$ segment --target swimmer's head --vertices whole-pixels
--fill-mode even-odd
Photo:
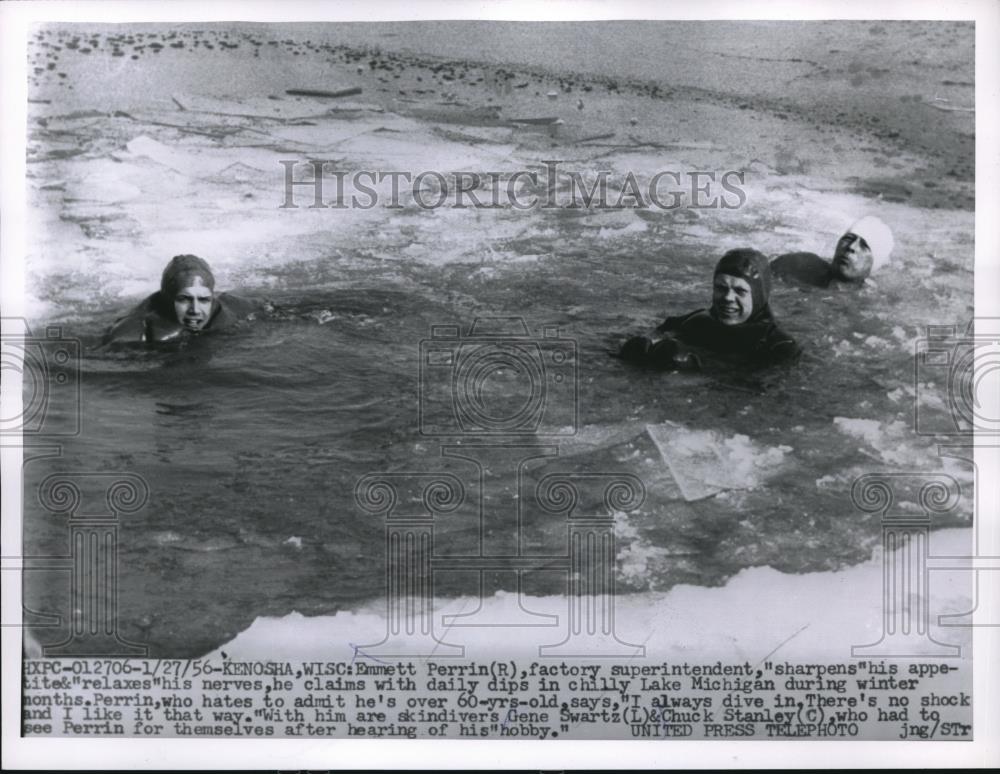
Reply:
[[[202,259],[193,255],[181,255],[173,258],[164,271],[161,281],[161,294],[172,303],[175,316],[178,322],[191,332],[201,331],[210,321],[213,307],[215,279],[207,263]]]
[[[748,321],[766,308],[771,287],[770,269],[766,256],[755,250],[746,248],[728,251],[716,266],[713,281],[712,315],[724,325],[737,325]]]
[[[888,226],[878,218],[873,216],[866,216],[851,226],[838,241],[832,263],[833,275],[840,279],[855,282],[863,280],[888,262],[894,246],[894,241],[892,233]]]
[[[204,284],[200,276],[196,276],[192,284],[178,291],[173,300],[173,305],[177,321],[191,332],[198,332],[206,326],[211,318],[214,298],[214,293],[212,289]]]

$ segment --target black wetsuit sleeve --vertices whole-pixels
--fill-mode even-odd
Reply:
[[[102,344],[109,344],[113,342],[143,342],[147,340],[148,326],[148,319],[154,315],[159,303],[159,296],[155,293],[145,299],[127,314],[116,319],[106,331],[102,340]]]
[[[669,317],[661,324],[645,335],[634,336],[627,340],[619,349],[618,357],[624,360],[649,366],[654,365],[661,367],[671,364],[674,356],[678,350],[677,333],[682,323],[688,319],[692,314],[675,317]]]
[[[216,307],[210,322],[205,330],[218,331],[228,329],[239,325],[245,321],[253,319],[259,314],[263,314],[265,310],[264,304],[259,301],[242,297],[227,293],[217,295],[216,302]]]
[[[699,314],[700,310],[695,311],[684,315],[667,317],[655,330],[656,333],[668,333],[677,332],[682,326],[686,322],[695,315]]]
[[[223,293],[218,296],[221,308],[236,318],[246,318],[264,311],[264,304],[256,299],[250,299],[229,293]]]
[[[101,344],[106,345],[115,342],[142,342],[144,338],[144,321],[142,316],[132,314],[118,319],[105,331]]]
[[[781,255],[772,261],[770,265],[772,274],[777,277],[819,287],[825,287],[829,285],[831,276],[829,262],[815,254],[806,252],[798,252]]]
[[[791,336],[776,326],[772,326],[751,357],[754,364],[762,366],[784,363],[790,363],[796,361],[801,354],[801,348]]]

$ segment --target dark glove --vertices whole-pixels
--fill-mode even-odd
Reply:
[[[644,362],[651,346],[651,341],[647,337],[641,336],[636,336],[627,340],[622,346],[619,352],[619,357],[623,360],[636,363]]]
[[[650,348],[645,361],[654,368],[669,370],[692,371],[700,370],[701,366],[700,360],[696,354],[687,350],[681,343],[672,338],[665,338]]]
[[[687,351],[678,351],[673,358],[673,367],[678,370],[683,371],[700,371],[702,367],[701,361],[697,354]]]
[[[647,364],[655,368],[670,369],[674,368],[674,359],[678,350],[677,342],[671,338],[664,338],[651,347],[648,352],[646,358]]]

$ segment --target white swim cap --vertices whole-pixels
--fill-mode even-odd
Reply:
[[[873,272],[877,271],[883,266],[888,263],[894,246],[894,239],[890,228],[880,219],[874,216],[865,216],[850,227],[846,233],[852,233],[864,240],[868,245],[873,257]]]

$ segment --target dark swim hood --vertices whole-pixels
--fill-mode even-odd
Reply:
[[[746,281],[750,286],[753,307],[749,321],[756,319],[768,309],[768,303],[772,282],[768,258],[758,251],[747,248],[730,250],[721,258],[716,267],[713,276],[724,274],[738,277]]]
[[[161,293],[172,300],[179,291],[193,284],[196,277],[200,278],[203,284],[211,290],[215,288],[215,278],[207,262],[195,255],[178,255],[173,258],[164,270],[161,281]]]

